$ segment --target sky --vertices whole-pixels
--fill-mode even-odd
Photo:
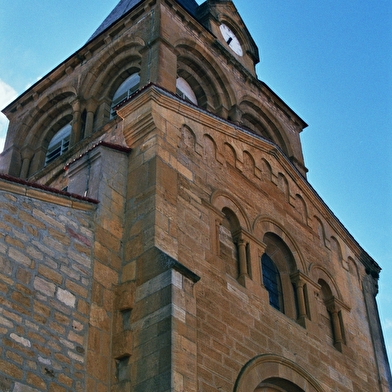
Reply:
[[[309,125],[301,135],[306,166],[309,170],[308,181],[358,242],[382,268],[377,299],[389,356],[392,360],[392,193],[392,2],[388,0],[233,0],[259,49],[261,60],[257,67],[258,78],[264,82],[298,114]],[[0,108],[5,106],[82,46],[115,6],[119,0],[0,0]],[[7,127],[6,119],[0,114],[0,152]]]

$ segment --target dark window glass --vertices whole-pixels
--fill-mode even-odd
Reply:
[[[282,294],[281,290],[281,286],[279,272],[275,264],[271,258],[267,254],[263,254],[262,259],[262,265],[263,283],[269,294],[269,299],[270,305],[280,311],[283,311]]]

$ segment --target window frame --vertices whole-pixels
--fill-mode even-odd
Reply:
[[[198,105],[198,101],[195,93],[189,83],[183,78],[179,76],[178,76],[176,80],[176,95],[180,97],[182,99],[193,104]]]
[[[284,304],[283,297],[282,284],[279,270],[272,258],[266,253],[264,253],[261,258],[261,264],[262,278],[263,284],[268,292],[269,296],[269,301],[270,305],[279,311],[284,313]]]
[[[115,118],[117,114],[114,108],[119,105],[123,102],[128,99],[139,90],[140,86],[140,77],[139,72],[133,73],[124,80],[116,90],[112,97],[110,109],[110,119]]]
[[[45,162],[44,166],[46,166],[52,162],[59,157],[67,152],[70,146],[70,141],[72,130],[72,124],[68,123],[57,131],[50,141],[48,145],[47,150],[45,156]]]

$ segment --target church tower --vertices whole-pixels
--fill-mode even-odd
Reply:
[[[85,45],[3,110],[10,121],[4,152],[0,156],[0,289],[0,390],[16,392],[70,391],[276,392],[391,391],[391,376],[376,304],[380,267],[358,244],[308,183],[299,134],[308,125],[256,76],[255,67],[259,60],[258,49],[232,0],[208,0],[199,6],[195,0],[121,0]]]

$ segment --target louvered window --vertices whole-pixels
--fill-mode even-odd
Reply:
[[[68,124],[59,130],[55,135],[50,142],[48,148],[46,155],[45,164],[46,165],[53,161],[55,159],[63,154],[68,150],[70,141],[70,137],[72,128],[71,124]]]
[[[112,118],[116,116],[116,111],[113,109],[117,106],[127,99],[139,89],[140,83],[140,77],[138,73],[133,74],[124,81],[116,91],[113,97],[112,102],[110,116]]]

